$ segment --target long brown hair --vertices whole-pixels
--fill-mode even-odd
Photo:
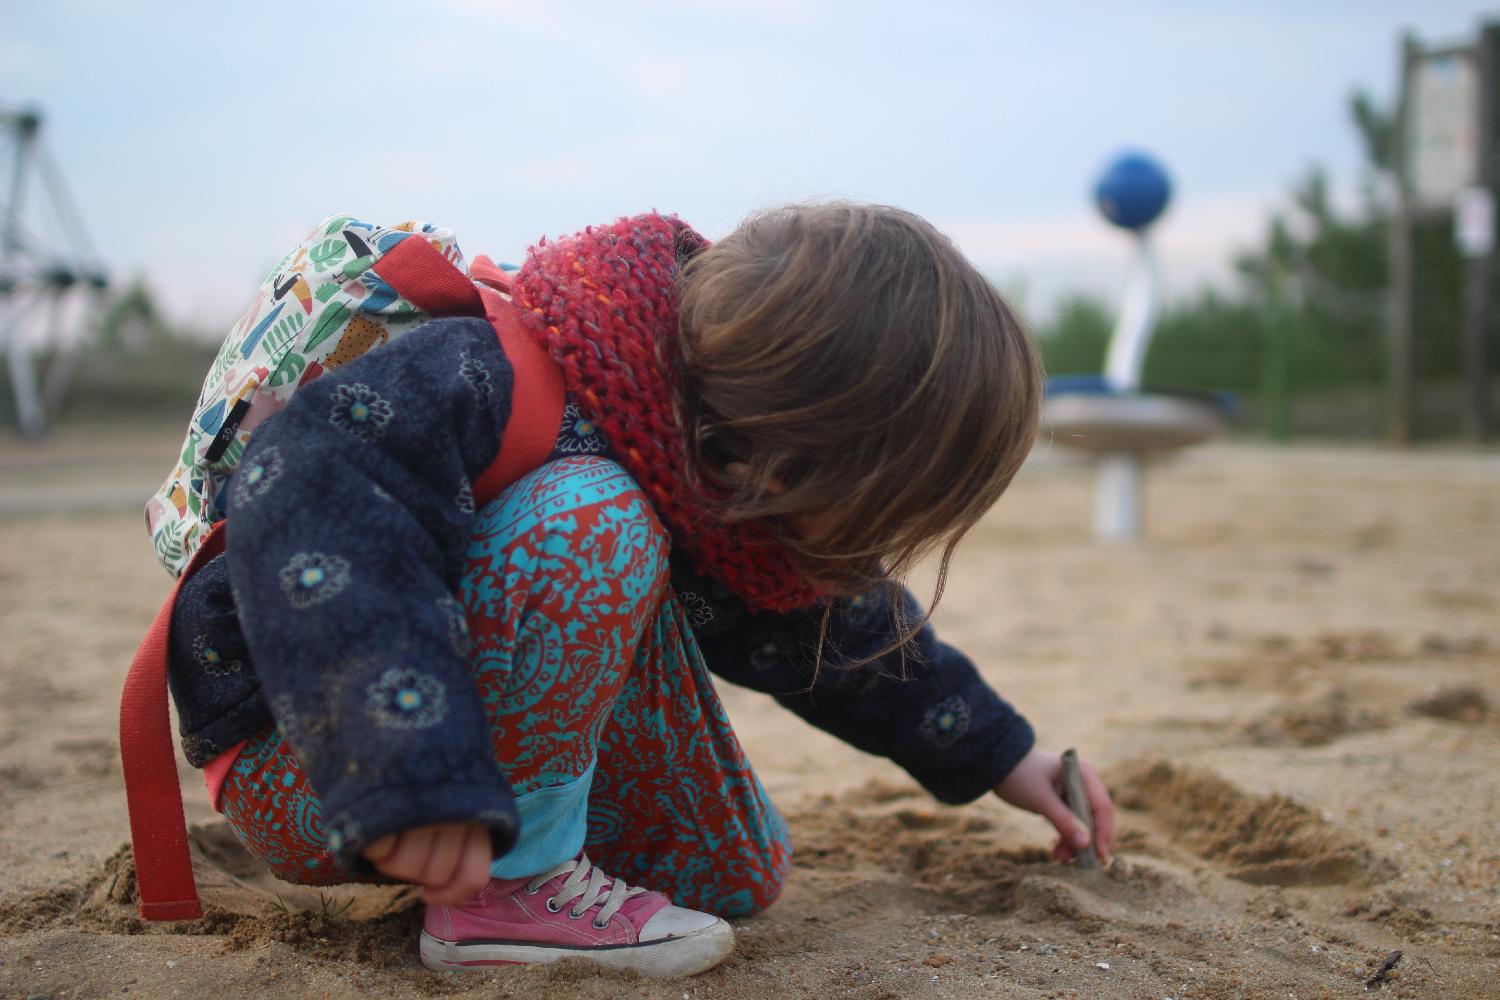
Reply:
[[[1041,397],[1039,358],[1020,321],[998,292],[939,231],[915,214],[887,206],[833,202],[786,206],[758,214],[689,261],[683,272],[679,315],[685,396],[679,403],[693,472],[711,482],[725,520],[764,518],[812,577],[845,594],[860,593],[886,578],[898,579],[923,557],[940,549],[938,595],[953,548],[1009,485],[1035,438]],[[785,517],[815,513],[815,529],[793,532]],[[749,467],[744,477],[727,477],[722,470],[733,461]]]

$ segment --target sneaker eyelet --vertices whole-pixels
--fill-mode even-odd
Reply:
[[[569,910],[568,915],[570,919],[581,919],[584,915],[584,911],[574,910]]]
[[[541,891],[541,885],[534,888],[528,887],[523,887],[523,892],[527,895],[535,895]]]
[[[597,930],[603,930],[608,928],[609,924],[608,922],[601,923],[596,919],[591,921],[591,926]]]
[[[561,911],[562,907],[557,901],[555,897],[552,897],[547,899],[545,904],[548,911],[551,913],[555,914]]]

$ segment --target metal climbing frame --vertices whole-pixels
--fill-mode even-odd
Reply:
[[[58,408],[70,382],[82,343],[97,320],[108,283],[80,214],[61,173],[41,137],[43,117],[36,109],[0,106],[0,143],[8,143],[11,149],[0,148],[0,162],[11,171],[3,189],[6,199],[0,206],[0,344],[0,355],[8,368],[17,424],[26,436],[41,436]],[[39,204],[47,209],[46,215],[26,211],[35,181],[40,181]]]

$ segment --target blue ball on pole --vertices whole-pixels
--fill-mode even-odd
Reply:
[[[1163,167],[1153,158],[1145,153],[1131,151],[1118,156],[1105,170],[1096,183],[1094,192],[1097,205],[1108,221],[1126,230],[1141,231],[1157,219],[1165,209],[1171,197],[1171,180]]]

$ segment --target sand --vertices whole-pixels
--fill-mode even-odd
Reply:
[[[816,733],[763,697],[726,687],[723,695],[751,757],[789,820],[798,852],[785,895],[767,914],[738,923],[738,952],[721,968],[686,981],[650,981],[574,967],[507,969],[459,980],[426,972],[414,953],[420,910],[397,888],[306,891],[275,884],[255,868],[207,806],[196,772],[181,768],[208,919],[192,925],[146,925],[136,919],[115,725],[118,690],[128,658],[168,584],[152,557],[138,510],[175,446],[170,432],[66,433],[41,450],[0,440],[0,997],[601,997],[1110,998],[1348,997],[1376,990],[1394,997],[1500,997],[1500,454],[1214,446],[1152,471],[1148,540],[1105,548],[1089,540],[1090,471],[1044,450],[959,555],[938,624],[1033,721],[1047,746],[1075,746],[1103,766],[1121,809],[1118,860],[1102,872],[1051,863],[1047,826],[992,799],[957,809],[937,805],[896,769]],[[1395,951],[1402,954],[1373,987],[1366,985]]]

